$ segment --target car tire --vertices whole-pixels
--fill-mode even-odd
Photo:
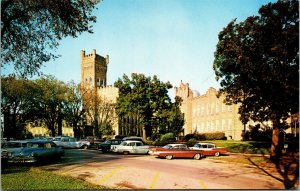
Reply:
[[[221,155],[219,154],[221,153],[217,152],[213,155],[217,157]]]
[[[168,155],[165,157],[167,160],[170,160],[174,157],[172,155]]]
[[[197,153],[194,155],[194,159],[197,160],[201,159],[201,154]]]
[[[129,153],[129,151],[123,151],[124,156],[125,155],[128,155]]]
[[[87,145],[83,145],[82,148],[82,149],[86,149],[85,150],[89,147]]]

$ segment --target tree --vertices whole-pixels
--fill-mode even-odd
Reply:
[[[219,34],[219,40],[215,54],[214,67],[217,80],[221,81],[221,85],[220,94],[226,94],[225,102],[228,104],[235,104],[240,103],[239,113],[244,122],[250,120],[261,122],[268,121],[272,121],[273,125],[273,129],[271,153],[271,158],[277,165],[281,156],[281,152],[279,136],[280,132],[287,127],[286,119],[299,110],[299,9],[298,1],[293,0],[289,1],[280,1],[262,6],[259,10],[259,16],[253,16],[249,17],[244,21],[237,24],[235,19],[226,26]]]
[[[9,64],[13,64],[16,71],[23,76],[36,74],[43,63],[58,57],[51,51],[57,48],[59,44],[58,41],[67,36],[76,37],[83,32],[87,32],[92,33],[92,22],[96,22],[96,17],[92,15],[92,10],[99,1],[100,0],[53,0],[49,1],[39,0],[1,0],[1,56],[2,66]]]
[[[43,76],[43,77],[34,81],[35,85],[35,94],[31,101],[31,113],[35,114],[36,119],[44,121],[45,125],[51,131],[51,136],[62,135],[62,130],[60,124],[63,118],[62,114],[63,107],[65,100],[65,94],[67,91],[67,87],[65,83],[56,79],[55,77],[51,76]]]
[[[19,79],[13,75],[5,77],[2,77],[1,82],[1,110],[3,114],[4,118],[4,136],[10,138],[21,138],[21,133],[24,129],[24,125],[26,121],[31,117],[28,111],[29,104],[29,100],[32,96],[32,82],[28,81],[21,78]]]
[[[138,126],[143,129],[143,138],[151,137],[153,130],[163,126],[165,122],[164,118],[166,114],[163,110],[167,108],[169,109],[171,105],[171,101],[168,95],[168,89],[172,88],[172,85],[168,82],[164,83],[159,80],[156,75],[151,78],[141,74],[132,73],[131,78],[124,74],[122,79],[119,78],[114,84],[119,90],[119,96],[117,100],[116,107],[116,111],[119,117],[121,118],[125,116],[135,116],[137,119]]]
[[[83,118],[85,111],[83,108],[83,97],[81,88],[81,85],[77,85],[72,80],[71,82],[67,84],[67,91],[65,95],[65,102],[63,102],[63,112],[65,117],[64,119],[72,125],[74,134],[74,137],[79,138],[81,137],[81,132],[79,124],[83,119]]]
[[[112,133],[112,127],[115,121],[114,106],[114,104],[103,96],[99,94],[97,88],[86,88],[82,86],[83,103],[85,111],[88,117],[89,122],[92,124],[93,128],[93,135],[100,137],[103,135],[111,135]]]

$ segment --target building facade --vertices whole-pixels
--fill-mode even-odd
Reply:
[[[188,83],[183,83],[181,82],[180,86],[175,88],[175,95],[181,97],[183,101],[182,104],[181,109],[185,117],[184,134],[197,133],[222,132],[224,132],[227,139],[240,140],[242,139],[241,134],[244,129],[244,125],[239,119],[238,109],[238,105],[226,105],[223,103],[224,97],[217,98],[217,90],[213,88],[209,88],[205,94],[201,95],[196,91],[191,90]]]

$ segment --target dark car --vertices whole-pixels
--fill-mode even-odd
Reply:
[[[112,145],[117,145],[121,144],[122,140],[120,139],[109,139],[111,140],[106,140],[106,141],[98,145],[98,150],[102,151],[104,153],[110,151]]]

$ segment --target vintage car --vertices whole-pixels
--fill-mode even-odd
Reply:
[[[1,160],[2,164],[6,164],[11,155],[11,151],[12,152],[17,149],[26,147],[27,145],[28,140],[16,140],[12,141],[8,141],[2,142],[1,155]]]
[[[128,136],[130,137],[125,137],[121,140],[126,141],[130,141],[128,140],[136,141],[140,141],[144,143],[145,145],[146,143],[142,137],[132,136]]]
[[[129,141],[124,141],[119,145],[113,145],[115,146],[111,148],[112,151],[118,153],[122,153],[126,155],[129,154],[147,154],[149,150],[149,145],[145,145],[144,143],[140,141],[136,141],[128,140]]]
[[[121,144],[122,140],[120,139],[109,139],[111,140],[106,140],[106,141],[98,145],[98,150],[102,151],[104,153],[110,151],[111,147],[111,146],[116,145],[117,145]]]
[[[46,162],[58,160],[64,155],[64,151],[54,143],[52,141],[44,140],[37,140],[35,141],[28,141],[26,147],[23,147],[17,148],[13,150],[8,151],[8,155],[9,157],[7,162],[10,163],[29,163]]]
[[[216,148],[215,144],[209,143],[194,143],[196,144],[192,147],[190,147],[190,149],[197,150],[201,150],[205,151],[203,153],[204,156],[218,156],[228,154],[228,152],[227,148],[217,147]]]
[[[79,149],[77,148],[85,149],[89,148],[90,144],[90,142],[88,141],[79,141],[75,138],[74,137],[62,136],[57,136],[59,137],[55,137],[53,141],[57,146],[59,146],[63,148],[75,148]]]
[[[86,141],[90,143],[90,147],[94,148],[98,148],[98,145],[104,142],[106,140],[102,139],[97,138],[99,137],[93,136],[88,136],[84,139],[79,140],[82,141]]]
[[[203,156],[203,151],[201,150],[194,150],[190,149],[187,145],[183,144],[168,144],[162,147],[154,147],[149,149],[149,154],[153,156],[156,156],[160,158],[165,158],[169,160],[173,158],[193,158],[197,160],[201,159]]]

